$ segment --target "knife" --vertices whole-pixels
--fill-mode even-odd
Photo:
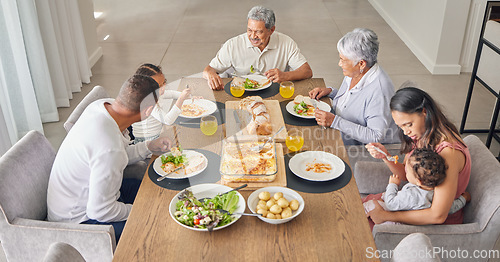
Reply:
[[[235,120],[235,121],[241,131],[242,129],[242,123],[236,109],[232,111],[234,112],[233,113]]]
[[[183,166],[185,165],[181,166],[180,166],[169,172],[162,176],[157,179],[158,182],[163,180],[169,175],[172,173],[173,173],[185,167]]]

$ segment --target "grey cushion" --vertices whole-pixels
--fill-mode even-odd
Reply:
[[[82,100],[75,108],[68,118],[64,125],[63,125],[66,131],[67,132],[71,131],[70,130],[79,118],[87,106],[91,103],[97,100],[105,98],[110,98],[110,97],[106,91],[102,86],[95,86]]]
[[[47,191],[49,176],[55,157],[55,152],[47,139],[40,132],[31,131],[20,140],[7,152],[0,159],[0,203],[5,213],[9,220],[17,217],[40,220],[44,220],[47,215]]]
[[[0,241],[8,261],[40,261],[46,254],[50,244],[56,242],[62,242],[67,243],[75,247],[87,261],[111,261],[116,244],[113,227],[109,225],[86,225],[50,222],[45,221],[47,213],[47,188],[51,169],[55,156],[55,152],[47,139],[40,133],[36,131],[30,131],[0,158]]]
[[[44,258],[43,262],[70,262],[68,261],[75,262],[85,262],[85,260],[79,252],[72,246],[66,243],[58,242],[54,242],[56,243],[51,244],[47,253]]]
[[[431,241],[425,234],[419,233],[414,233],[407,236],[398,244],[394,250],[393,255],[391,261],[396,262],[421,262],[425,261],[429,262],[436,261],[440,261],[439,256],[428,252],[429,250],[433,251],[433,247]]]
[[[388,183],[391,172],[384,162],[360,161],[356,163],[354,175],[355,179],[358,189],[361,194],[374,194],[384,192]]]

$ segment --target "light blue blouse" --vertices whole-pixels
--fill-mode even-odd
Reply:
[[[372,142],[387,143],[400,143],[399,130],[392,118],[389,104],[391,99],[395,92],[393,83],[385,71],[376,64],[369,70],[375,70],[365,74],[360,82],[357,87],[358,90],[348,90],[351,81],[351,77],[345,77],[339,89],[338,90],[330,87],[333,91],[328,95],[332,100],[332,107],[335,111],[340,98],[347,92],[351,92],[348,102],[344,106],[338,114],[334,112],[336,116],[330,127],[341,131],[345,146],[346,145],[367,144]]]

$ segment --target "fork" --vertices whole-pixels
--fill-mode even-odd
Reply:
[[[284,126],[283,126],[274,134],[266,141],[265,142],[264,144],[260,146],[252,147],[251,149],[258,152],[262,151],[262,150],[268,142],[272,141],[272,140],[278,133],[284,129]]]
[[[390,156],[386,153],[377,147],[375,146],[373,146],[374,149],[379,152],[386,156],[386,159],[389,161],[393,162],[397,162],[397,158],[393,156]]]
[[[313,99],[311,99],[312,104],[315,109],[315,113],[318,108],[317,105],[317,100]],[[322,126],[321,125],[322,129],[326,129],[326,126]]]
[[[191,104],[195,103],[194,102],[194,99],[191,93],[190,97],[191,95]],[[186,89],[189,89],[189,85],[187,83],[186,85]]]

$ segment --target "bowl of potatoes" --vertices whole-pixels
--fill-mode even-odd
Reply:
[[[266,187],[254,191],[247,199],[248,206],[252,213],[257,213],[263,215],[258,218],[270,224],[279,224],[288,222],[300,214],[304,208],[304,199],[295,191],[285,187]]]

